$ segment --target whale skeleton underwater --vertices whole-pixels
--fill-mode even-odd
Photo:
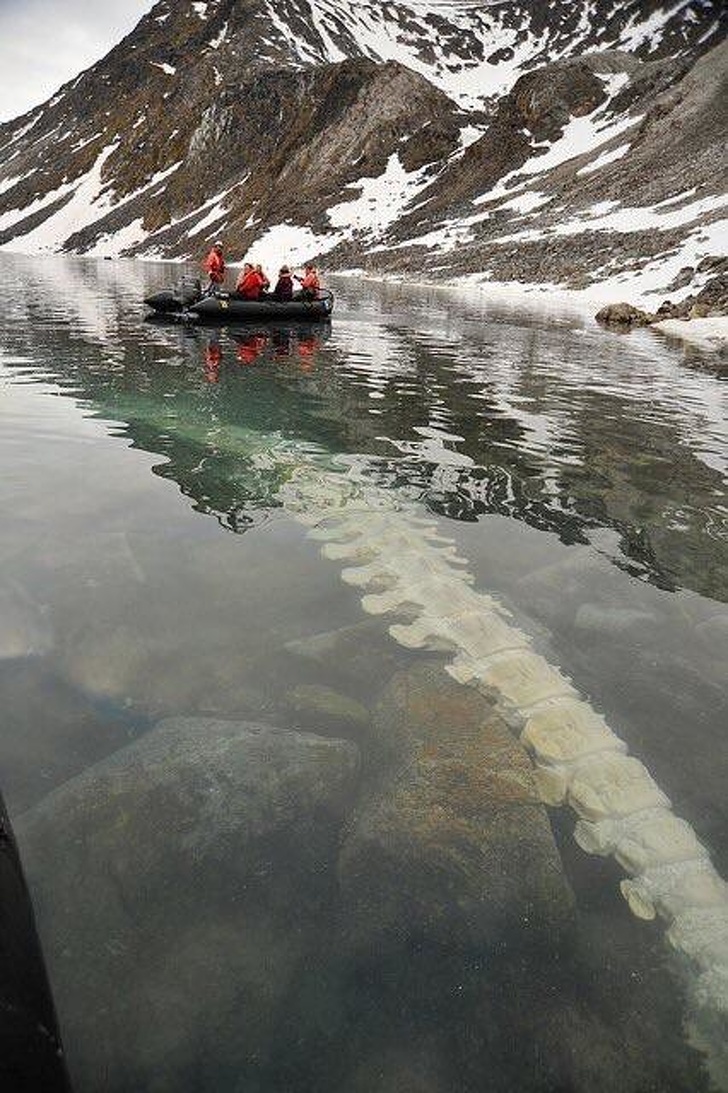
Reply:
[[[451,539],[444,538],[416,501],[365,480],[353,462],[344,464],[343,474],[296,461],[278,496],[285,509],[310,528],[309,536],[322,542],[322,554],[332,561],[348,563],[340,575],[346,583],[363,590],[362,608],[372,615],[405,615],[409,621],[390,624],[388,633],[404,647],[453,655],[448,674],[492,698],[533,759],[538,790],[545,805],[569,805],[578,816],[574,835],[581,849],[591,854],[614,857],[627,875],[620,889],[636,917],[664,920],[671,947],[684,958],[689,1003],[688,1032],[693,1044],[705,1053],[712,1079],[728,1089],[728,884],[721,878],[690,825],[672,813],[671,803],[639,760],[627,754],[627,747],[559,670],[533,650],[529,636],[509,621],[508,612],[492,597],[473,588],[474,579]]]

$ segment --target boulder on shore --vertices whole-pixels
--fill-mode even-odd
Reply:
[[[339,858],[339,875],[351,944],[368,948],[377,938],[388,938],[396,943],[419,937],[450,945],[496,948],[510,935],[517,935],[521,944],[545,935],[553,939],[572,921],[573,901],[543,805],[539,802],[528,757],[491,704],[477,692],[454,683],[439,665],[426,664],[395,676],[375,712],[373,730],[380,744],[381,764],[367,796],[353,819]]]
[[[278,1012],[303,961],[317,941],[331,903],[339,828],[357,783],[358,751],[352,743],[242,722],[178,718],[162,722],[145,737],[71,780],[18,819],[17,835],[31,887],[74,1082],[80,1093],[103,1088],[113,1093],[147,1090],[169,1093],[192,1088],[252,1089],[275,1036]]]
[[[697,294],[691,294],[677,303],[668,299],[662,302],[655,313],[648,313],[628,303],[620,303],[607,305],[598,311],[595,317],[598,322],[606,326],[621,327],[642,326],[673,319],[689,320],[720,317],[728,315],[728,273],[722,264],[726,260],[717,258],[708,260],[713,264],[707,267],[701,262],[695,272],[690,268],[691,278],[694,273],[704,273],[706,268],[718,270],[715,276],[711,277]],[[686,282],[676,280],[671,287],[684,287]]]
[[[596,314],[596,320],[603,325],[612,326],[639,326],[648,325],[654,321],[654,316],[626,302],[607,305]]]

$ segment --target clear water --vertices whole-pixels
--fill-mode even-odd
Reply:
[[[18,829],[77,1090],[417,1093],[495,1090],[708,1090],[711,1047],[692,1031],[683,982],[659,923],[635,920],[619,894],[620,867],[577,849],[570,812],[554,808],[548,815],[576,910],[568,928],[525,930],[503,909],[501,932],[476,941],[459,933],[460,916],[432,903],[437,926],[379,934],[373,921],[350,921],[339,856],[365,804],[383,786],[381,733],[394,732],[381,703],[395,673],[415,674],[430,656],[400,649],[387,634],[390,618],[370,616],[282,499],[291,465],[346,464],[387,492],[414,502],[457,543],[478,588],[497,597],[548,660],[560,666],[646,766],[728,876],[727,738],[728,616],[725,387],[707,362],[645,330],[626,337],[604,333],[587,317],[544,303],[529,310],[424,288],[340,283],[332,328],[214,330],[145,323],[140,299],[169,282],[169,267],[2,256],[4,300],[0,323],[0,709],[0,785]],[[321,785],[271,806],[268,774],[253,765],[255,810],[228,823],[225,801],[210,813],[207,849],[185,842],[184,825],[208,807],[193,769],[181,817],[162,792],[139,822],[126,812],[101,837],[95,826],[94,784],[111,793],[116,752],[140,747],[161,719],[180,716],[254,722],[354,743],[360,771],[334,808]],[[393,877],[373,874],[372,908]],[[42,848],[31,832],[38,810],[46,817]],[[77,803],[69,820],[68,783]]]

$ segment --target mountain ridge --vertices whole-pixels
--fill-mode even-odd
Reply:
[[[611,234],[611,273],[627,272],[661,253],[655,241],[698,261],[687,232],[662,224],[655,207],[692,190],[695,218],[686,197],[684,225],[715,222],[726,174],[718,136],[724,117],[726,12],[710,0],[666,4],[637,0],[621,5],[602,0],[478,4],[354,3],[347,0],[212,0],[206,3],[160,0],[107,56],[59,90],[44,106],[0,127],[0,247],[39,253],[66,250],[89,254],[176,258],[197,257],[213,235],[224,234],[233,253],[280,251],[295,260],[319,254],[332,268],[543,281],[546,260],[562,284],[583,285],[606,271],[595,266],[593,235]],[[603,220],[623,207],[647,208],[648,231],[627,231]],[[559,247],[573,255],[571,272],[558,257]],[[508,257],[509,236],[518,253]]]

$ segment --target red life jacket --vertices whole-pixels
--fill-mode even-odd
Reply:
[[[252,300],[258,300],[265,282],[263,277],[254,269],[240,275],[236,286],[236,290],[239,295],[245,299]]]
[[[212,248],[203,263],[203,268],[213,283],[218,284],[223,283],[225,276],[225,263],[222,254],[214,248]]]
[[[318,292],[321,286],[317,271],[313,270],[307,272],[301,282],[302,289]]]

